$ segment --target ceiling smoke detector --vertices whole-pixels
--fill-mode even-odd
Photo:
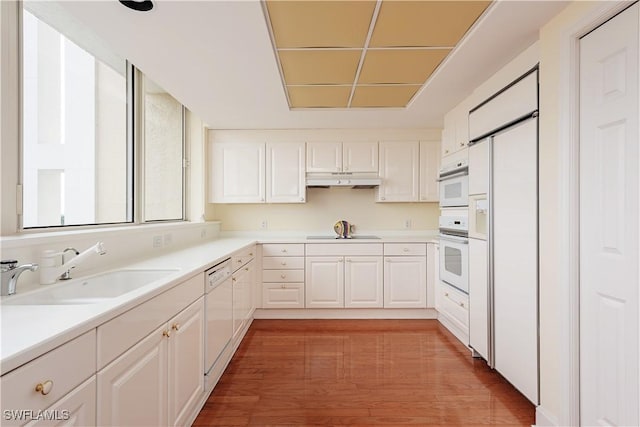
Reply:
[[[129,8],[133,10],[146,12],[151,10],[154,6],[152,0],[119,0],[120,3]]]

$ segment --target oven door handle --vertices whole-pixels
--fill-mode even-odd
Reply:
[[[442,182],[451,179],[468,175],[468,171],[464,170],[466,171],[462,171],[455,173],[443,176],[442,176],[436,181],[438,182]]]
[[[468,238],[466,237],[461,237],[449,235],[440,234],[439,236],[441,240],[450,241],[464,244],[468,244]]]

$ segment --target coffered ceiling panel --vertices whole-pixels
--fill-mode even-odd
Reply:
[[[334,107],[338,108],[395,107],[406,107],[418,89],[426,84],[431,76],[489,5],[490,1],[378,0],[263,0],[263,7],[290,108]]]
[[[286,50],[279,53],[284,79],[288,85],[309,84],[353,84],[360,59],[361,55],[361,50]]]
[[[406,47],[429,46],[455,46],[471,26],[487,7],[490,2],[486,1],[402,1],[386,0],[382,2],[370,43],[370,47]]]
[[[315,86],[291,86],[287,87],[291,108],[347,108],[348,102],[351,90],[351,86],[324,86],[319,85]]]
[[[346,47],[363,47],[377,1],[307,1],[271,0],[266,2],[276,44],[280,48]]]
[[[366,54],[357,84],[406,83],[423,84],[429,76],[446,56],[450,51],[450,49],[425,49],[421,50],[411,49],[390,49],[386,50],[368,50]]]
[[[421,85],[375,85],[371,86],[356,86],[351,105],[351,107],[404,107],[409,102],[416,92],[420,89]]]

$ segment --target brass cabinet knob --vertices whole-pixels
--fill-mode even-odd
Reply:
[[[304,196],[303,198],[302,196],[300,199],[301,202],[304,202],[305,200]]]
[[[287,265],[286,261],[282,261],[281,264],[282,266],[286,266]]]
[[[233,277],[232,280],[232,282],[236,282],[237,281],[236,277]]]
[[[253,255],[253,253],[249,253],[249,256],[252,257]]]
[[[286,287],[285,283],[284,285],[283,283],[281,286],[282,289],[285,289]]]
[[[163,336],[169,338],[170,336],[170,331],[163,331]]]
[[[464,302],[460,302],[459,305],[462,307],[464,307]]]
[[[172,328],[174,331],[178,331],[180,328],[180,324],[178,323],[176,323],[172,325]]]
[[[282,249],[281,252],[286,253],[287,251],[287,249]]]
[[[448,297],[449,295],[449,293],[447,292],[445,292],[445,296]]]
[[[237,261],[238,263],[242,263],[242,259],[238,259]]]
[[[445,149],[445,154],[448,154],[449,152],[448,148],[446,151]]]
[[[460,142],[460,147],[464,147],[465,143],[464,142]]]
[[[45,381],[37,384],[34,391],[38,392],[43,395],[48,395],[51,391],[53,386],[53,382],[51,380],[47,380]]]
[[[405,247],[404,249],[403,247],[403,252],[409,252],[409,248]]]

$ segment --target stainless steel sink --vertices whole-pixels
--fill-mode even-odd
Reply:
[[[307,239],[318,240],[359,240],[366,239],[373,240],[380,239],[380,237],[373,235],[354,235],[348,238],[342,238],[335,236],[327,236],[323,235],[321,236],[307,236]]]

